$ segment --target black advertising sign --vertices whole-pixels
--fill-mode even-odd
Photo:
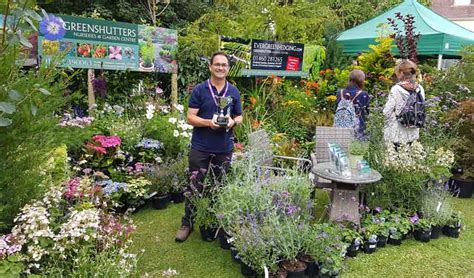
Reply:
[[[251,52],[251,69],[266,70],[289,71],[302,71],[304,48],[304,44],[296,43],[289,43],[260,40],[255,40],[252,41]]]

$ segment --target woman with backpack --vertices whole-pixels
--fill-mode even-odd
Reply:
[[[336,91],[336,110],[334,120],[334,127],[354,128],[355,138],[363,141],[366,137],[365,130],[369,104],[369,96],[367,92],[363,91],[365,79],[365,75],[363,71],[359,70],[354,70],[350,72],[348,84],[345,88]]]
[[[403,61],[395,67],[395,74],[399,82],[392,87],[383,111],[385,118],[384,138],[387,142],[391,142],[397,146],[402,143],[409,143],[419,139],[419,127],[422,127],[424,123],[424,102],[425,96],[423,87],[416,81],[416,75],[417,65],[409,59]]]

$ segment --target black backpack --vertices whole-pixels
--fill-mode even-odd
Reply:
[[[408,91],[410,94],[401,111],[399,115],[396,117],[399,123],[405,127],[410,128],[420,128],[424,127],[425,123],[426,114],[425,113],[425,102],[421,94],[421,90],[419,86],[413,91]]]

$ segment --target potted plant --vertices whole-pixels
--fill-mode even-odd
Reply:
[[[154,46],[150,38],[149,40],[148,38],[147,42],[140,45],[140,55],[142,62],[140,62],[140,68],[145,71],[153,71],[154,68],[155,50]]]
[[[169,193],[170,189],[170,184],[168,180],[166,180],[168,173],[165,168],[160,167],[159,165],[156,165],[146,172],[145,177],[152,183],[149,187],[149,198],[151,202],[152,207],[156,209],[165,209],[168,205],[170,201],[170,197]]]
[[[298,255],[303,248],[303,239],[305,232],[303,231],[307,228],[307,223],[291,218],[293,217],[276,218],[272,220],[273,228],[273,232],[275,240],[275,244],[274,248],[277,253],[282,259],[281,265],[287,272],[289,277],[300,277],[305,274],[306,264],[299,259]]]
[[[312,234],[311,241],[304,241],[305,250],[307,254],[311,256],[314,260],[318,262],[319,268],[319,277],[337,277],[342,269],[346,253],[347,244],[343,242],[341,237],[342,231],[339,227],[326,223],[322,224],[317,224],[312,226],[310,232]]]
[[[443,228],[443,234],[447,235],[449,237],[458,238],[461,230],[462,224],[461,213],[459,212],[454,212],[446,224]]]
[[[414,236],[415,240],[423,242],[429,242],[431,237],[431,225],[429,221],[425,219],[420,219],[416,214],[410,219],[412,219],[414,226]]]
[[[442,186],[433,186],[426,190],[422,202],[421,211],[424,219],[430,222],[432,227],[431,234],[431,239],[438,239],[442,231],[443,226],[447,224],[451,217],[452,211],[451,198],[451,194]]]
[[[386,219],[389,217],[390,213],[387,209],[382,211],[378,206],[373,212],[373,214],[366,214],[363,220],[363,224],[362,225],[367,234],[367,226],[369,231],[377,236],[377,247],[383,247],[386,245],[389,235],[389,227],[386,222]]]
[[[449,118],[454,123],[459,123],[458,134],[458,138],[456,144],[454,145],[455,159],[458,170],[456,174],[450,180],[451,189],[455,195],[461,198],[471,198],[474,190],[474,151],[472,147],[474,144],[474,99],[470,98],[461,102],[460,103],[457,109],[453,110]]]
[[[364,241],[363,251],[368,254],[370,254],[376,251],[377,243],[377,235],[376,233],[378,229],[378,225],[376,224],[370,224],[370,225],[363,227],[364,235],[365,243]]]
[[[194,224],[198,227],[200,231],[201,237],[204,241],[212,241],[216,238],[217,228],[217,220],[215,215],[211,207],[212,207],[211,196],[204,197],[206,196],[193,196],[189,198],[195,209],[193,214],[194,218]]]
[[[387,242],[390,244],[395,245],[401,245],[402,239],[402,234],[396,227],[392,226],[390,226],[389,229],[389,237]]]
[[[347,243],[348,244],[346,256],[351,257],[356,257],[363,243],[362,237],[359,232],[358,233],[355,229],[348,227],[344,227],[341,235],[343,242]]]
[[[185,198],[184,193],[189,183],[188,158],[187,154],[180,154],[175,159],[169,166],[169,171],[171,183],[171,191],[170,189],[171,200],[175,203],[179,203],[183,202]]]
[[[270,243],[273,236],[273,231],[274,231],[271,219],[276,215],[269,216],[267,219],[256,222],[257,220],[252,213],[244,216],[242,220],[232,226],[231,231],[233,248],[234,252],[238,254],[239,261],[241,264],[241,273],[246,276],[253,276],[264,273],[264,267],[266,267],[272,272],[276,272],[278,269],[278,253],[273,249],[274,245]]]
[[[357,166],[358,161],[360,161],[364,159],[364,157],[368,151],[369,143],[358,140],[353,140],[355,141],[352,141],[349,147],[349,153],[350,163],[352,168],[356,168]]]
[[[408,216],[404,214],[400,214],[400,216],[395,216],[394,219],[397,223],[398,221],[398,227],[400,231],[402,234],[402,240],[406,239],[407,236],[411,233],[413,229],[413,225]]]

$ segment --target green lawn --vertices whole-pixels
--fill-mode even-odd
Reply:
[[[180,224],[184,204],[172,205],[164,210],[156,210],[147,207],[133,215],[137,228],[134,237],[133,252],[141,253],[138,268],[140,276],[160,277],[162,271],[169,268],[174,269],[180,274],[176,277],[241,277],[239,265],[233,262],[230,255],[230,251],[221,249],[217,241],[209,243],[200,239],[199,231],[195,231],[185,243],[175,243],[174,239],[175,233]],[[390,246],[379,249],[373,255],[360,254],[355,259],[346,259],[346,268],[341,277],[474,277],[474,232],[472,228],[474,224],[474,198],[470,199],[455,199],[454,203],[457,209],[463,212],[465,227],[459,239],[454,239],[445,237],[423,244],[411,239],[405,240],[400,247]]]

